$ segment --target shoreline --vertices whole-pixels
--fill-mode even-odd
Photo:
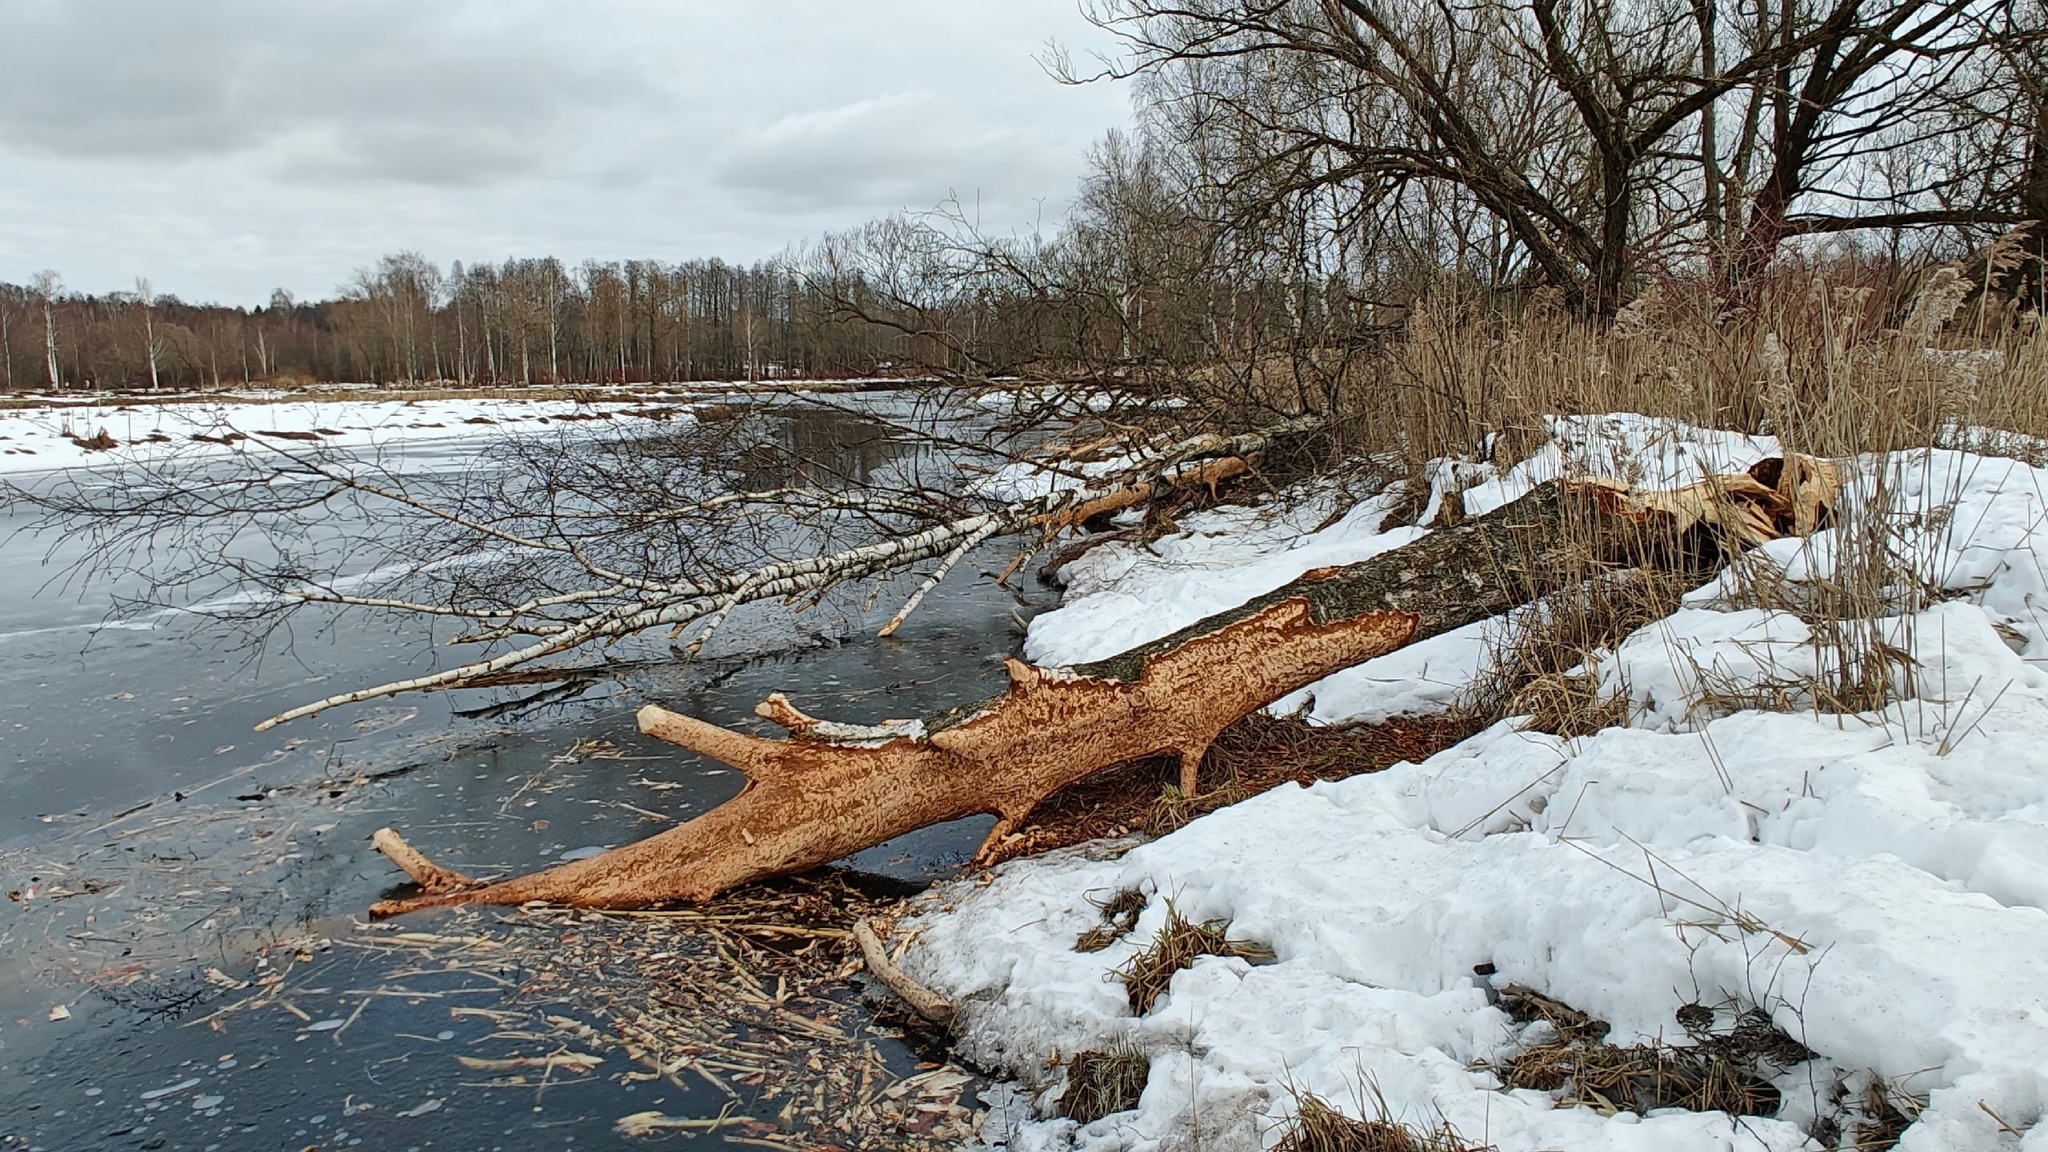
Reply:
[[[2048,1100],[2048,1019],[2031,972],[2048,943],[2048,757],[2037,752],[2048,725],[2048,527],[2039,514],[2048,471],[2011,460],[1934,449],[1860,458],[1844,502],[1890,499],[1907,525],[1901,546],[1945,589],[1929,607],[1855,623],[1915,656],[1883,707],[1837,714],[1796,694],[1829,673],[1818,629],[1789,610],[1746,606],[1728,573],[1687,595],[1678,611],[1587,659],[1593,680],[1624,716],[1583,737],[1552,736],[1513,716],[1421,762],[1252,795],[1151,840],[1081,844],[935,887],[897,921],[903,970],[955,1007],[958,1052],[1009,1081],[1024,1106],[1015,1146],[1050,1152],[1110,1152],[1186,1145],[1265,1147],[1321,1106],[1409,1127],[1411,1140],[1444,1123],[1464,1142],[1514,1149],[1793,1150],[1832,1130],[1846,1136],[1913,1119],[1899,1148],[1997,1147],[2007,1120],[2027,1128]],[[1167,632],[1215,599],[1243,599],[1302,570],[1392,547],[1417,531],[1382,519],[1399,502],[1362,503],[1332,525],[1312,498],[1263,517],[1219,509],[1144,547],[1109,542],[1076,563],[1062,607],[1035,620],[1025,650],[1036,659],[1067,663]],[[1618,415],[1555,420],[1552,444],[1511,468],[1466,475],[1452,498],[1476,513],[1559,471],[1634,469],[1673,486],[1702,461],[1776,451],[1764,441]],[[1693,1060],[1694,1045],[1729,1044],[1746,1019],[1779,1053],[1743,1056],[1758,1110],[1747,1115],[1618,1097],[1608,1103],[1514,1078],[1537,1059]],[[1452,706],[1508,625],[1499,618],[1467,637],[1441,636],[1343,673],[1271,708],[1338,726]],[[1749,559],[1794,582],[1826,577],[1835,535],[1767,544]],[[1129,1094],[1106,1103],[1096,1069],[1121,1059]],[[1572,1012],[1612,1032],[1592,1045],[1557,1031]],[[1160,971],[1153,968],[1205,923],[1214,939]],[[1141,972],[1157,1001],[1138,1006]]]

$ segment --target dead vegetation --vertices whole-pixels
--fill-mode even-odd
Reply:
[[[1512,716],[1525,716],[1522,728],[1569,737],[1582,736],[1628,722],[1627,700],[1603,690],[1596,668],[1601,656],[1634,632],[1670,615],[1691,583],[1683,575],[1638,569],[1592,579],[1576,588],[1550,596],[1500,624],[1482,673],[1466,692],[1454,711],[1478,729]]]
[[[1149,1077],[1150,1061],[1142,1050],[1129,1043],[1120,1041],[1076,1053],[1066,1064],[1067,1084],[1058,1101],[1059,1114],[1086,1124],[1107,1116],[1136,1108]]]
[[[1887,1152],[1896,1146],[1906,1130],[1917,1118],[1924,1101],[1879,1078],[1873,1078],[1864,1095],[1862,1106],[1863,1118],[1854,1125],[1854,1142],[1846,1146],[1851,1152]]]
[[[1556,1093],[1562,1106],[1587,1105],[1607,1112],[1632,1111],[1640,1114],[1661,1108],[1679,1108],[1692,1111],[1722,1111],[1741,1116],[1772,1116],[1782,1103],[1778,1091],[1751,1070],[1717,1051],[1655,1044],[1624,1046],[1544,1045],[1517,1056],[1498,1072],[1505,1086]]]
[[[1375,355],[1348,362],[1332,387],[1343,410],[1357,415],[1346,434],[1363,451],[1396,451],[1418,477],[1423,463],[1436,458],[1483,461],[1506,470],[1549,439],[1548,421],[1562,414],[1626,412],[1704,427],[1778,436],[1786,449],[1827,458],[1960,443],[2037,459],[2048,444],[2048,394],[2038,384],[2048,365],[2048,328],[2031,317],[1969,302],[1969,285],[1948,268],[1913,274],[1877,262],[1846,260],[1781,267],[1742,307],[1732,308],[1705,285],[1670,280],[1646,286],[1612,323],[1584,320],[1542,295],[1508,306],[1438,297],[1417,303]],[[1633,480],[1622,460],[1615,479]]]
[[[1194,923],[1181,915],[1170,899],[1167,903],[1167,921],[1145,950],[1134,956],[1116,971],[1117,978],[1124,984],[1133,1015],[1144,1016],[1166,992],[1175,973],[1190,967],[1202,956],[1233,957],[1256,962],[1273,960],[1273,951],[1259,943],[1227,939],[1228,922],[1217,920]]]
[[[880,1019],[842,990],[859,965],[848,944],[847,915],[879,903],[829,876],[762,886],[734,894],[713,914],[685,910],[615,915],[529,907],[496,924],[467,911],[427,932],[370,927],[350,937],[281,945],[267,951],[248,981],[209,970],[228,1002],[190,1023],[233,1034],[247,1016],[299,1016],[305,1032],[339,1041],[368,1005],[387,997],[417,1005],[446,999],[450,1024],[483,1023],[490,1035],[452,1052],[426,1042],[409,1059],[448,1059],[465,1093],[532,1095],[588,1079],[670,1086],[712,1106],[700,1114],[633,1113],[616,1119],[623,1137],[688,1131],[764,1148],[947,1149],[972,1136],[981,1117],[972,1095],[979,1078],[949,1063],[910,1066],[878,1045],[912,1022]],[[373,965],[392,972],[378,987],[351,989],[334,974]]]
[[[1167,784],[1152,804],[1144,819],[1143,830],[1150,836],[1162,836],[1182,828],[1201,816],[1242,801],[1252,795],[1241,783],[1234,779],[1192,797],[1183,794],[1177,784]]]
[[[1902,483],[1896,465],[1875,469],[1860,500],[1840,511],[1825,564],[1795,580],[1770,561],[1750,557],[1731,566],[1721,605],[1732,609],[1755,608],[1792,615],[1811,631],[1796,667],[1767,667],[1761,677],[1733,682],[1710,668],[1695,668],[1700,708],[1723,712],[1744,709],[1850,714],[1877,711],[1912,694],[1917,642],[1910,618],[1948,597],[1925,559],[1916,555],[1908,534],[1941,528],[1949,514],[1949,494],[1923,491],[1912,506],[1902,507],[1897,495]]]
[[[1701,1004],[1685,1005],[1676,1014],[1690,1044],[1649,1043],[1625,1045],[1605,1044],[1609,1024],[1530,989],[1510,984],[1500,992],[1500,1007],[1519,1023],[1543,1025],[1529,1046],[1494,1069],[1504,1088],[1535,1090],[1555,1095],[1563,1106],[1585,1105],[1609,1113],[1628,1110],[1639,1114],[1662,1108],[1725,1112],[1737,1116],[1772,1116],[1779,1111],[1783,1099],[1770,1079],[1785,1069],[1813,1058],[1814,1054],[1778,1028],[1767,1013],[1753,1008],[1735,1014],[1727,1029],[1715,1029],[1716,1011]]]
[[[1317,1096],[1303,1093],[1296,1098],[1293,1117],[1274,1152],[1490,1152],[1492,1146],[1469,1143],[1446,1121],[1427,1129],[1403,1124],[1387,1117],[1383,1101],[1375,1118],[1363,1119],[1350,1118]]]
[[[1102,923],[1086,930],[1077,937],[1075,951],[1085,953],[1100,952],[1131,932],[1149,899],[1140,890],[1125,888],[1096,903],[1101,913]]]
[[[1589,323],[1540,298],[1507,312],[1431,299],[1407,312],[1399,336],[1345,379],[1347,409],[1370,414],[1375,427],[1349,433],[1376,448],[1392,426],[1417,501],[1428,491],[1428,462],[1445,458],[1506,471],[1550,440],[1557,416],[1627,411],[1672,424],[1776,437],[1783,449],[1842,461],[1863,455],[1951,446],[2040,463],[2048,451],[2048,325],[1986,298],[1954,267],[1908,272],[1876,262],[1848,258],[1777,269],[1743,307],[1733,309],[1698,285],[1673,280],[1650,285],[1609,324]],[[1909,625],[1885,626],[1880,618],[1912,615],[1943,597],[1908,542],[1910,532],[1938,529],[1947,512],[1944,492],[1918,492],[1907,501],[1895,470],[1879,464],[1832,519],[1832,571],[1791,582],[1768,561],[1738,561],[1728,607],[1789,611],[1813,629],[1798,664],[1737,680],[1700,668],[1696,705],[1706,715],[1746,709],[1854,714],[1882,709],[1910,694],[1916,642]],[[1546,605],[1521,627],[1502,629],[1493,666],[1461,705],[1461,713],[1488,722],[1522,714],[1531,728],[1577,736],[1626,719],[1621,700],[1597,690],[1579,669],[1629,632],[1674,608],[1680,587],[1653,591],[1639,606],[1600,597]],[[1595,436],[1563,447],[1565,468],[1628,483],[1646,478],[1651,462],[1621,453]]]

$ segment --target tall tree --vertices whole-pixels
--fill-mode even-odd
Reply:
[[[62,391],[64,387],[60,368],[54,309],[54,298],[61,285],[61,279],[54,270],[43,270],[33,276],[31,286],[34,293],[40,301],[44,322],[45,350],[49,384],[53,391]]]

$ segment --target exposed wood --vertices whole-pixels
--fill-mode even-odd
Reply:
[[[1082,525],[1092,520],[1145,503],[1153,497],[1157,484],[1151,480],[1145,480],[1077,502],[1070,507],[1039,517],[1037,521],[1050,535],[1066,528]],[[1183,491],[1205,486],[1213,498],[1224,481],[1252,473],[1253,465],[1242,456],[1232,456],[1181,466],[1160,478],[1171,487]]]
[[[950,1025],[955,1013],[953,1005],[938,994],[908,976],[892,960],[867,919],[863,918],[855,923],[852,933],[870,973],[893,992],[921,1017],[940,1025]]]
[[[376,830],[372,837],[372,845],[409,875],[417,884],[431,891],[441,891],[475,886],[469,878],[459,873],[437,866],[406,844],[396,832],[388,828]]]
[[[584,906],[627,907],[677,900],[702,901],[743,882],[813,868],[924,826],[989,812],[998,817],[978,856],[987,860],[1036,805],[1062,788],[1113,766],[1164,753],[1180,757],[1183,793],[1193,795],[1202,753],[1223,730],[1262,706],[1333,673],[1421,639],[1489,618],[1614,568],[1652,566],[1706,574],[1740,548],[1819,520],[1833,495],[1833,472],[1809,462],[1783,483],[1779,462],[1768,461],[1747,475],[1647,496],[1599,482],[1552,482],[1495,511],[1359,564],[1314,570],[1277,590],[1117,656],[1060,670],[1009,660],[1010,685],[1002,696],[922,718],[871,726],[838,724],[808,716],[777,693],[756,711],[792,734],[778,741],[741,733],[651,705],[638,713],[642,732],[742,770],[747,787],[720,807],[644,841],[526,876],[480,885],[433,865],[386,829],[377,845],[427,891],[422,897],[376,905],[377,916],[450,903],[544,900]]]

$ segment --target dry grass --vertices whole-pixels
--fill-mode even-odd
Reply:
[[[1586,584],[1546,598],[1501,627],[1482,673],[1461,700],[1457,711],[1479,727],[1513,716],[1528,716],[1523,728],[1565,736],[1583,736],[1628,721],[1626,699],[1599,692],[1599,678],[1587,671],[1608,650],[1632,633],[1671,614],[1689,583],[1683,576],[1644,569],[1609,575],[1590,571]]]
[[[1714,1011],[1698,1004],[1681,1007],[1676,1016],[1693,1042],[1685,1045],[1662,1044],[1614,1045],[1602,1043],[1610,1028],[1604,1021],[1529,989],[1511,985],[1500,993],[1500,1007],[1520,1023],[1549,1023],[1555,1039],[1534,1044],[1494,1070],[1504,1087],[1556,1093],[1562,1105],[1587,1105],[1608,1112],[1680,1108],[1695,1111],[1721,1111],[1740,1116],[1768,1116],[1777,1113],[1783,1100],[1770,1078],[1783,1069],[1812,1058],[1814,1054],[1775,1026],[1768,1014],[1755,1009],[1739,1014],[1725,1032],[1713,1030]]]
[[[1892,451],[1954,446],[2036,460],[2048,449],[2048,324],[1964,307],[1969,287],[1944,269],[1908,278],[1862,263],[1785,271],[1747,310],[1734,313],[1678,284],[1649,291],[1610,326],[1589,324],[1535,301],[1512,318],[1421,304],[1371,380],[1360,379],[1354,401],[1401,425],[1396,444],[1412,472],[1436,456],[1487,460],[1505,469],[1546,440],[1546,415],[1627,411],[1694,426],[1776,436],[1786,451],[1874,460]],[[1912,616],[1943,597],[1911,540],[1939,530],[1952,494],[1924,492],[1907,502],[1896,464],[1879,463],[1832,512],[1833,569],[1826,578],[1786,581],[1772,565],[1741,563],[1727,606],[1792,612],[1813,630],[1798,667],[1735,680],[1698,668],[1697,707],[1712,714],[1747,709],[1861,714],[1880,710],[1911,693],[1917,638],[1882,618]],[[1460,709],[1481,723],[1526,714],[1530,728],[1576,736],[1626,720],[1623,703],[1573,673],[1629,632],[1670,612],[1687,580],[1631,588],[1610,583],[1590,564],[1586,590],[1542,604],[1498,637],[1492,664]],[[1595,469],[1627,483],[1644,479],[1643,461],[1601,459]]]
[[[1176,831],[1201,816],[1246,799],[1251,793],[1237,780],[1233,779],[1193,797],[1184,796],[1177,784],[1168,784],[1153,803],[1144,821],[1143,829],[1148,835],[1159,836]]]
[[[1924,1101],[1881,1079],[1874,1079],[1867,1090],[1862,1106],[1864,1119],[1856,1125],[1854,1142],[1845,1146],[1855,1152],[1887,1152],[1896,1146],[1906,1130],[1917,1118]]]
[[[1526,716],[1522,730],[1544,732],[1569,738],[1587,736],[1605,728],[1626,725],[1630,716],[1628,701],[1620,696],[1601,692],[1601,680],[1596,675],[1552,673],[1533,679],[1512,697],[1508,706],[1509,714]]]
[[[1247,941],[1232,941],[1226,937],[1228,925],[1223,921],[1190,922],[1168,901],[1166,923],[1145,950],[1130,959],[1115,974],[1125,986],[1133,1015],[1144,1016],[1167,990],[1174,974],[1191,966],[1202,955],[1233,957],[1254,961],[1272,960],[1273,954],[1267,946]]]
[[[1922,494],[1924,506],[1902,510],[1895,495],[1899,477],[1880,469],[1862,500],[1842,508],[1833,527],[1833,564],[1826,576],[1790,581],[1771,563],[1737,562],[1724,607],[1774,610],[1796,616],[1813,631],[1808,645],[1813,669],[1739,684],[1718,684],[1711,670],[1699,669],[1702,704],[1725,712],[1747,707],[1781,711],[1811,710],[1830,714],[1876,711],[1911,692],[1916,643],[1908,625],[1884,626],[1882,617],[1907,618],[1946,598],[1926,560],[1914,554],[1909,534],[1940,527],[1947,510],[1941,493]]]
[[[1136,1108],[1149,1077],[1150,1061],[1140,1049],[1126,1043],[1116,1042],[1100,1048],[1084,1050],[1074,1055],[1067,1063],[1067,1085],[1058,1102],[1060,1114],[1085,1124],[1112,1114]]]
[[[1647,290],[1610,325],[1578,319],[1540,296],[1510,310],[1493,303],[1435,299],[1411,308],[1402,333],[1377,356],[1353,364],[1340,389],[1340,410],[1358,414],[1350,437],[1363,448],[1398,452],[1412,464],[1438,456],[1486,457],[1506,467],[1542,443],[1547,415],[1626,411],[1724,429],[1779,435],[1791,449],[1827,457],[1948,443],[1970,425],[2033,437],[2048,436],[2048,392],[2039,385],[2048,363],[2048,329],[2026,317],[1963,306],[1968,287],[1950,270],[1914,275],[1870,263],[1838,263],[1781,269],[1751,305],[1731,307],[1701,286],[1668,281]]]
[[[1119,890],[1106,899],[1096,902],[1103,922],[1086,930],[1077,937],[1075,948],[1076,952],[1091,953],[1102,951],[1128,934],[1134,927],[1148,900],[1142,892],[1136,889],[1127,888]]]
[[[1784,450],[1835,459],[1930,447],[1962,447],[2041,462],[2048,454],[2048,323],[1978,302],[1956,269],[1904,269],[1864,258],[1782,268],[1740,307],[1716,298],[1703,286],[1670,280],[1651,286],[1610,324],[1585,321],[1540,297],[1514,302],[1429,299],[1409,310],[1401,332],[1376,356],[1350,367],[1334,406],[1356,416],[1344,432],[1355,451],[1398,457],[1419,500],[1427,461],[1445,457],[1510,467],[1548,440],[1547,416],[1628,411],[1671,423],[1777,437]],[[1909,682],[1913,646],[1880,636],[1874,618],[1915,611],[1930,602],[1926,577],[1900,542],[1908,526],[1942,514],[1939,493],[1901,514],[1882,479],[1861,507],[1837,509],[1841,564],[1832,581],[1746,588],[1747,605],[1794,610],[1813,627],[1813,671],[1750,685],[1705,685],[1700,702],[1707,707],[1865,713],[1895,701]],[[1528,713],[1537,727],[1572,734],[1615,720],[1614,705],[1578,683],[1556,681],[1614,631],[1599,627],[1600,605],[1568,605],[1530,637],[1504,636],[1497,671],[1477,688],[1465,712],[1483,720]],[[1614,479],[1636,481],[1640,461],[1608,461]]]
[[[1754,1071],[1716,1049],[1659,1045],[1543,1045],[1516,1056],[1497,1072],[1505,1086],[1561,1093],[1561,1104],[1588,1104],[1602,1110],[1644,1113],[1659,1108],[1679,1108],[1694,1111],[1722,1111],[1741,1116],[1775,1115],[1781,1103],[1779,1091]]]
[[[1355,1119],[1345,1115],[1315,1095],[1304,1094],[1296,1098],[1295,1115],[1275,1152],[1489,1152],[1491,1147],[1468,1143],[1446,1121],[1429,1130],[1401,1124],[1386,1117],[1382,1101],[1378,1118]]]

